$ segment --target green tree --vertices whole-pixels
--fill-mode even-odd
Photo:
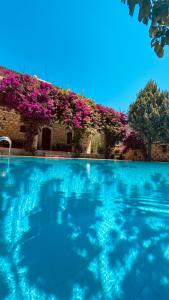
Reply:
[[[148,160],[151,160],[151,153],[152,143],[160,141],[165,143],[169,142],[169,96],[167,92],[161,92],[158,88],[155,82],[150,81],[143,90],[140,91],[137,97],[136,102],[130,105],[129,112],[129,123],[132,128],[139,133],[142,138],[143,138],[147,145],[147,156]]]
[[[152,40],[151,41],[151,45],[154,49],[156,53],[159,57],[162,57],[164,53],[164,47],[169,44],[169,0],[121,0],[121,2],[126,3],[128,3],[127,4],[129,8],[129,14],[132,16],[134,13],[137,6],[138,8],[138,20],[149,26],[149,34]]]

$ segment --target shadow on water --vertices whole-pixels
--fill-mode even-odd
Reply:
[[[115,245],[114,250],[109,252],[109,262],[111,266],[119,275],[119,281],[121,284],[121,292],[119,297],[116,298],[127,300],[132,299],[154,299],[152,300],[168,299],[169,295],[169,239],[168,235],[169,225],[169,180],[166,180],[162,174],[154,173],[151,177],[151,182],[146,182],[143,186],[143,190],[140,195],[140,190],[138,186],[131,186],[130,190],[126,189],[126,184],[119,182],[118,190],[122,197],[124,204],[121,213],[121,221],[120,232],[113,231],[111,233],[112,243]],[[155,199],[151,199],[151,194],[153,191],[157,198]],[[123,232],[124,234],[121,238],[119,233]]]
[[[4,270],[0,268],[0,299],[4,299],[8,296],[10,291],[9,290],[8,284],[5,279],[4,272]],[[3,239],[3,235],[2,232],[3,230],[1,221],[3,217],[3,215],[1,211],[0,212],[0,267],[3,262],[1,261],[4,256],[6,255],[7,251],[6,245]],[[1,198],[0,200],[1,202]]]
[[[96,241],[96,233],[92,228],[92,223],[96,221],[95,212],[95,207],[101,204],[95,199],[90,200],[91,195],[85,195],[77,198],[75,194],[69,195],[71,196],[64,200],[64,193],[50,193],[51,189],[55,190],[56,180],[45,183],[41,190],[40,203],[39,202],[40,211],[34,214],[29,218],[30,230],[24,235],[22,240],[23,246],[21,252],[22,258],[21,265],[28,266],[28,271],[27,275],[31,284],[36,284],[39,288],[44,290],[48,295],[52,294],[56,296],[60,299],[70,299],[72,295],[72,288],[75,284],[83,288],[89,289],[86,295],[89,299],[92,295],[96,295],[101,286],[99,282],[88,268],[92,259],[98,255],[100,250],[96,244],[90,242],[88,235]],[[56,221],[56,217],[63,208],[63,217],[59,224]],[[67,201],[68,205],[64,208],[59,207],[60,202]]]
[[[120,163],[89,161],[52,161],[30,160],[13,161],[8,176],[0,178],[0,183],[2,190],[0,197],[0,299],[8,299],[12,293],[16,299],[35,299],[84,300],[151,300],[167,300],[169,296],[169,180],[168,165],[154,164]]]

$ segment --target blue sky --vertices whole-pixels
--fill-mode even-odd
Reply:
[[[119,110],[126,111],[130,103],[135,100],[136,95],[139,89],[145,86],[146,82],[150,79],[154,79],[162,89],[169,89],[169,52],[167,49],[165,57],[161,59],[157,58],[150,46],[150,40],[148,36],[148,27],[138,23],[137,18],[131,18],[128,14],[127,7],[121,4],[120,0],[32,0],[26,1],[20,0],[1,1],[0,36],[1,36],[0,53],[0,65],[22,72],[38,76],[57,85],[65,88],[69,88],[78,93],[83,93],[88,97],[93,98],[97,103],[101,103]]]

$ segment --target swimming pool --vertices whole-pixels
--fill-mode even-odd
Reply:
[[[48,300],[110,300],[152,300],[169,299],[169,163],[120,162],[89,160],[57,160],[30,158],[11,158],[9,165],[7,158],[0,158],[0,299]]]

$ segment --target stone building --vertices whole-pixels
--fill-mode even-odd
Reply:
[[[38,150],[43,152],[44,150],[62,152],[72,152],[72,142],[73,132],[67,129],[62,125],[56,123],[51,127],[44,126],[40,131],[36,139],[36,145]],[[26,126],[22,121],[19,113],[14,110],[10,110],[4,107],[0,107],[0,136],[8,136],[12,140],[13,148],[18,148],[23,149],[25,138],[25,132]],[[82,156],[87,157],[97,157],[104,158],[104,135],[102,135],[97,131],[93,134],[84,136],[82,143]],[[152,145],[152,160],[157,161],[169,161],[169,145],[159,144],[161,143],[157,143]],[[143,154],[139,149],[135,150],[129,149],[127,153],[125,154],[124,159],[127,160],[142,161],[146,159]],[[24,155],[24,152],[19,152]]]
[[[42,127],[36,139],[36,146],[38,150],[59,151],[68,152],[72,152],[72,144],[73,132],[67,129],[62,125],[56,123],[51,127],[46,126]],[[25,139],[25,132],[26,126],[22,121],[19,113],[12,109],[12,110],[2,107],[0,107],[0,136],[8,136],[12,140],[13,148],[23,148],[24,143]],[[104,151],[104,136],[97,131],[93,134],[84,136],[82,143],[82,154],[88,156],[102,156]]]
[[[51,127],[45,126],[39,130],[39,133],[35,141],[35,147],[39,150],[57,151],[72,152],[72,144],[73,132],[67,129],[63,126],[56,123]],[[12,141],[13,148],[23,148],[24,143],[25,139],[25,132],[26,126],[22,121],[19,113],[14,110],[10,110],[1,106],[0,107],[0,136],[8,136]],[[82,151],[84,156],[86,155],[92,156],[92,155],[96,157],[97,155],[102,157],[104,152],[104,135],[103,135],[96,131],[94,134],[84,136],[82,143]],[[0,67],[0,80],[4,78],[4,72],[9,70],[1,66]],[[14,73],[18,72],[12,71]]]

